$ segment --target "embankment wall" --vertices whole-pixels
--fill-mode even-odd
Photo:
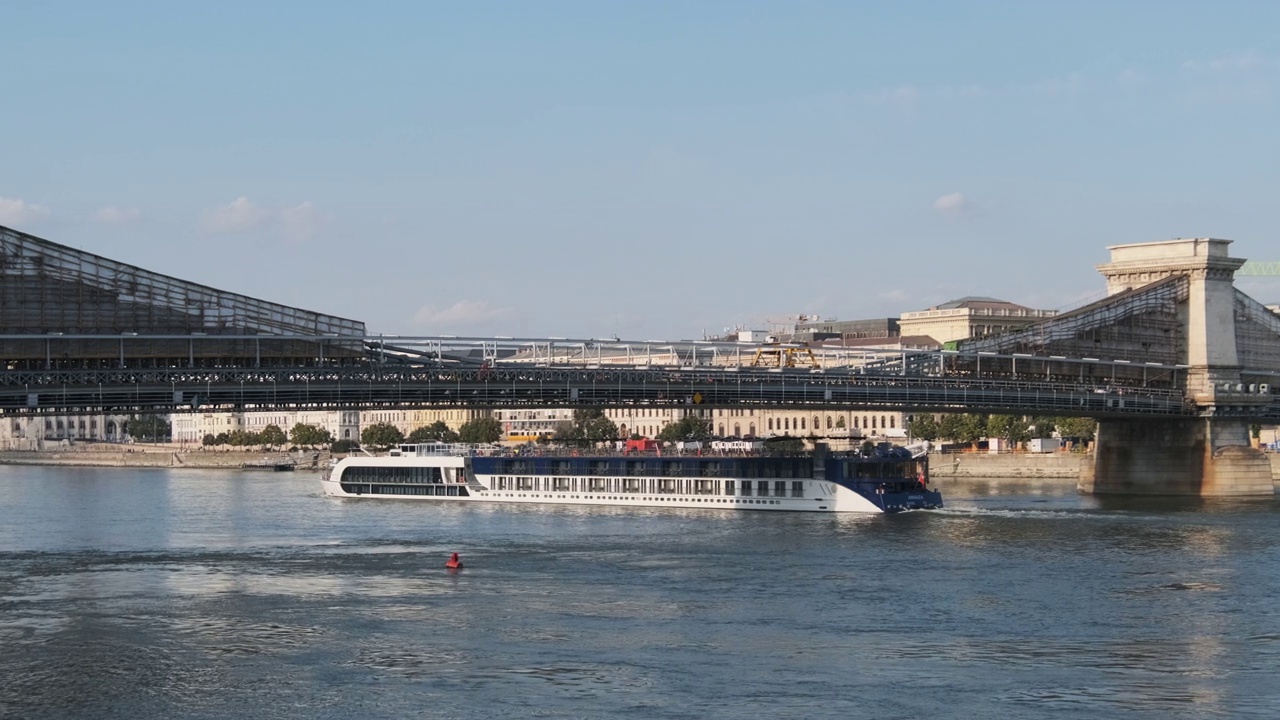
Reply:
[[[270,462],[296,462],[299,470],[312,466],[312,453],[306,453],[300,457],[289,453],[237,452],[187,452],[150,449],[143,451],[14,451],[0,452],[0,464],[27,465],[49,465],[105,467],[160,468],[184,467],[203,469],[238,469],[247,464]],[[315,466],[321,467],[328,463],[328,453],[320,453]]]
[[[930,455],[930,476],[936,479],[1011,478],[1056,479],[1071,483],[1078,482],[1081,473],[1091,462],[1093,456],[1083,453],[1060,453],[1039,454],[1025,453],[995,455],[982,453],[938,454]]]

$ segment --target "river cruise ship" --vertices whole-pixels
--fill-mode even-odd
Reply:
[[[928,459],[905,448],[884,445],[858,453],[811,456],[731,455],[681,456],[650,454],[560,454],[556,455],[500,454],[494,449],[437,444],[402,444],[385,456],[354,456],[343,459],[328,471],[322,481],[324,493],[330,497],[440,500],[444,501],[669,507],[742,510],[879,513],[942,508],[941,493],[928,489]]]

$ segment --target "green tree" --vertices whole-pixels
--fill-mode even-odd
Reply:
[[[1032,437],[1045,438],[1051,437],[1057,428],[1056,419],[1052,417],[1044,416],[1036,416],[1031,419],[1031,424],[1033,427],[1033,432]]]
[[[982,415],[962,413],[945,416],[940,424],[940,437],[948,438],[956,442],[972,445],[986,435],[986,417]]]
[[[282,429],[278,425],[270,424],[263,428],[259,435],[259,439],[261,444],[273,447],[281,446],[286,443],[288,439]]]
[[[618,439],[619,433],[617,426],[605,416],[602,410],[594,408],[584,408],[574,410],[573,418],[567,427],[557,426],[556,439],[583,442],[598,442]]]
[[[202,441],[202,446],[213,446],[217,444],[217,439],[215,435],[210,433],[203,436]]]
[[[846,422],[844,416],[837,416],[835,423],[835,427],[843,430],[846,426]]]
[[[376,423],[362,429],[360,438],[362,445],[378,449],[384,449],[404,441],[404,435],[396,426],[386,423]]]
[[[712,434],[712,425],[710,421],[694,415],[687,415],[679,420],[669,423],[661,429],[657,436],[658,440],[670,442],[689,441],[703,442],[711,440]]]
[[[996,414],[989,416],[987,420],[985,433],[987,437],[1004,439],[1011,445],[1029,440],[1031,436],[1031,430],[1026,418],[1020,416]]]
[[[567,421],[561,421],[556,423],[552,434],[552,439],[558,441],[568,441],[573,439],[574,429],[573,422]],[[634,439],[639,439],[638,434],[633,433]]]
[[[939,425],[931,413],[917,413],[907,425],[908,432],[912,438],[928,441],[933,441],[938,438],[941,430]]]
[[[417,443],[438,442],[453,443],[458,442],[459,437],[458,433],[452,430],[444,421],[438,420],[430,425],[417,428],[410,433],[406,439],[409,443]]]
[[[153,414],[140,415],[130,419],[128,423],[128,433],[134,440],[143,441],[157,441],[167,440],[171,434],[171,427],[169,422],[159,415]]]
[[[215,436],[213,444],[218,446],[229,445],[229,434],[225,432],[221,432]]]
[[[308,447],[325,446],[332,443],[332,435],[326,430],[313,425],[298,423],[290,430],[290,441],[295,445]]]
[[[804,451],[804,441],[799,438],[795,438],[790,436],[780,436],[764,439],[764,449],[769,452],[787,454],[792,454]]]
[[[230,432],[228,438],[228,444],[238,447],[249,446],[261,444],[261,439],[259,434],[246,431],[242,429],[237,429]]]
[[[333,453],[338,453],[342,454],[349,453],[358,447],[357,443],[351,440],[344,440],[346,439],[334,441],[330,446],[330,451]]]
[[[1063,417],[1056,420],[1057,431],[1062,438],[1074,439],[1090,443],[1095,437],[1097,428],[1097,421],[1091,418],[1077,417]]]
[[[477,444],[497,442],[503,435],[502,424],[494,417],[479,417],[468,421],[459,428],[458,438],[462,443]]]

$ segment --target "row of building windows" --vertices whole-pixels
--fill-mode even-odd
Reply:
[[[858,429],[892,429],[896,427],[896,417],[892,415],[883,415],[878,418],[874,416],[862,416],[860,427],[858,416],[853,416],[853,428]],[[791,418],[779,418],[776,423],[772,417],[767,420],[767,430],[803,430],[810,429],[806,422],[806,418],[797,418],[793,423]],[[826,416],[826,429],[831,429],[838,426],[838,422],[831,416]],[[816,430],[821,429],[821,420],[819,416],[812,416],[812,429]],[[739,426],[735,425],[735,435],[741,435],[737,430]],[[754,424],[750,432],[754,436]]]
[[[499,476],[494,478],[493,489],[499,491],[556,492],[579,492],[641,494],[722,495],[728,496],[787,497],[804,498],[804,481],[761,480],[753,481],[644,478],[598,478]]]
[[[357,466],[344,468],[341,480],[349,482],[430,483],[443,483],[442,469],[438,467],[408,466]]]
[[[67,421],[64,426],[64,421],[59,419],[58,421],[45,420],[45,427],[46,431],[53,431],[56,425],[56,430],[60,431],[77,429],[77,421]],[[97,419],[91,419],[88,424],[88,429],[97,431]],[[86,421],[82,419],[78,421],[78,429],[82,431],[86,430]],[[114,432],[115,426],[115,422],[108,422],[107,427],[110,432]],[[14,423],[13,428],[15,432],[21,432],[21,427],[20,423]]]
[[[512,475],[541,476],[593,476],[597,478],[616,477],[691,478],[703,477],[756,478],[809,478],[813,476],[813,461],[809,458],[688,458],[674,459],[649,457],[645,458],[616,458],[473,458],[473,469],[477,474],[488,476]]]
[[[358,495],[365,494],[390,495],[466,497],[470,494],[465,487],[456,485],[385,485],[354,483],[339,483],[345,493]]]

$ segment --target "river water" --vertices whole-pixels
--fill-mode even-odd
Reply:
[[[982,483],[949,488],[947,511],[875,517],[695,510],[526,507],[325,499],[315,474],[0,467],[0,716],[39,718],[628,718],[1228,718],[1280,716],[1280,502],[1103,502],[1055,485],[1004,488]],[[467,568],[452,574],[442,564],[456,550]]]

